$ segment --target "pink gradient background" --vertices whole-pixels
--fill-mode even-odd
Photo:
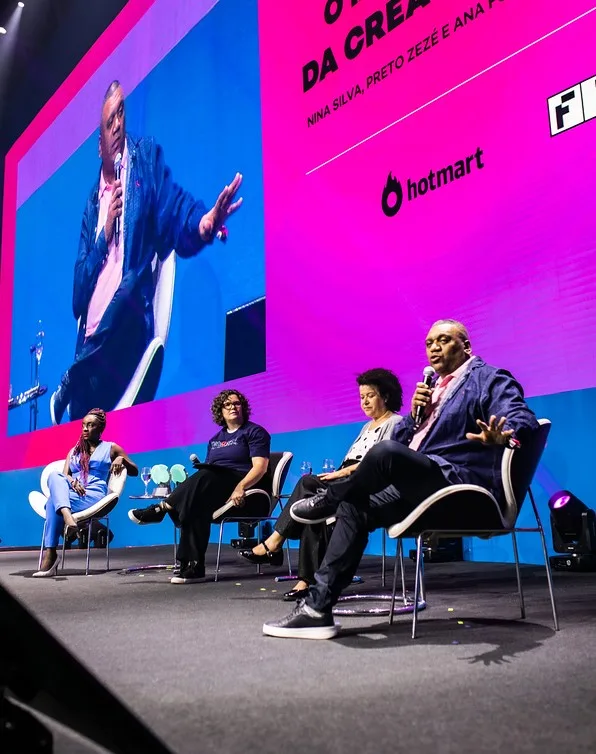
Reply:
[[[343,59],[342,46],[347,30],[385,3],[364,0],[331,27],[323,23],[323,1],[283,5],[271,0],[259,2],[267,274],[267,373],[235,382],[252,399],[254,418],[274,433],[362,420],[354,388],[354,373],[379,364],[397,370],[408,397],[425,363],[423,339],[432,320],[451,315],[468,323],[475,351],[489,361],[510,368],[533,396],[594,386],[596,357],[590,341],[596,325],[596,304],[592,301],[596,276],[594,191],[595,121],[551,139],[548,128],[547,97],[595,73],[592,50],[596,29],[596,13],[591,13],[308,176],[307,171],[454,86],[592,8],[591,2],[579,0],[570,4],[504,0],[468,26],[316,126],[307,129],[306,117],[378,68],[469,8],[470,4],[436,0],[352,62]],[[132,0],[18,142],[7,158],[0,302],[0,359],[8,366],[13,273],[14,226],[19,162],[154,2],[150,0]],[[111,414],[109,432],[132,453],[205,441],[213,432],[208,407],[217,386]],[[472,153],[482,146],[486,169],[404,206],[395,219],[383,216],[380,200],[389,169],[405,183]],[[55,457],[55,447],[70,443],[77,430],[67,425],[7,439],[5,404],[0,412],[0,470],[40,465]],[[306,94],[302,93],[302,65],[332,44],[341,68]],[[8,367],[0,371],[0,395],[8,392]]]
[[[290,364],[291,388],[306,404],[317,403],[317,425],[358,419],[358,409],[353,399],[353,374],[363,368],[382,364],[398,371],[408,399],[425,363],[423,340],[430,324],[439,317],[459,317],[470,327],[475,352],[490,362],[511,369],[532,396],[591,387],[596,383],[596,353],[590,345],[596,325],[596,214],[594,210],[594,168],[596,153],[596,119],[555,138],[550,137],[546,99],[594,73],[593,40],[596,34],[596,13],[592,12],[318,170],[307,172],[383,127],[594,7],[591,2],[558,3],[504,1],[357,99],[308,129],[307,116],[384,64],[471,7],[469,2],[433,2],[352,61],[343,59],[343,41],[348,30],[385,4],[371,1],[345,8],[341,20],[329,27],[323,20],[323,2],[298,5],[280,15],[275,2],[262,3],[260,16],[268,287],[268,310],[276,318],[267,342],[280,370]],[[421,177],[475,151],[484,148],[485,169],[404,206],[394,219],[381,212],[381,193],[389,171],[402,180]],[[301,66],[329,46],[335,51],[340,69],[303,94]]]

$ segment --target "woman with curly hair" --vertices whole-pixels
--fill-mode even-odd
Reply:
[[[267,563],[276,567],[283,562],[283,545],[286,539],[300,539],[298,581],[283,597],[286,602],[304,597],[324,556],[332,529],[324,523],[315,525],[304,525],[293,520],[290,515],[291,506],[297,500],[309,497],[333,484],[337,480],[350,476],[357,468],[364,455],[377,443],[391,438],[393,430],[402,418],[397,412],[401,409],[403,396],[402,387],[396,375],[388,369],[373,368],[357,376],[356,381],[359,388],[360,405],[368,420],[362,428],[346,454],[339,469],[330,473],[319,475],[308,474],[301,477],[277,521],[271,535],[252,549],[239,551],[240,556],[252,563]]]
[[[108,491],[107,483],[111,472],[118,475],[125,469],[132,476],[138,475],[138,468],[118,444],[100,439],[106,427],[106,414],[102,409],[94,408],[82,419],[82,431],[76,446],[68,453],[62,473],[54,472],[47,478],[50,495],[46,504],[46,524],[44,538],[45,551],[40,570],[32,575],[37,578],[55,576],[59,563],[57,548],[60,536],[64,531],[65,524],[71,532],[79,530],[72,513],[84,511],[107,495]]]
[[[222,428],[209,442],[206,459],[197,472],[176,487],[166,500],[147,508],[130,510],[128,514],[131,521],[141,525],[161,522],[167,512],[180,529],[180,538],[177,555],[180,565],[180,573],[171,579],[172,584],[186,584],[198,582],[205,577],[205,553],[208,545],[213,513],[225,503],[232,500],[236,506],[244,505],[246,490],[258,483],[260,488],[271,491],[271,481],[268,471],[271,437],[264,428],[250,421],[250,406],[245,396],[237,390],[228,389],[220,392],[213,401],[211,410],[214,422]],[[262,499],[253,502],[250,498],[242,515],[246,517],[268,515]]]

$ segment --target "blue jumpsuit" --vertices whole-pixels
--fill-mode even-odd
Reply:
[[[81,477],[80,456],[72,455],[70,462],[71,477],[80,480],[86,491],[85,495],[81,497],[72,489],[64,473],[54,472],[48,477],[48,484],[50,495],[46,504],[46,524],[44,540],[44,547],[57,547],[61,535],[64,527],[64,520],[59,511],[63,508],[68,508],[74,513],[81,512],[92,506],[108,494],[107,482],[111,467],[111,442],[101,441],[90,458],[88,478],[85,482]]]

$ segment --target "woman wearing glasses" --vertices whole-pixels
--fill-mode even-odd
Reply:
[[[205,559],[213,513],[229,500],[238,506],[245,504],[245,491],[259,483],[259,488],[271,492],[271,480],[268,471],[271,437],[265,429],[249,420],[251,411],[247,398],[240,391],[227,389],[220,392],[212,402],[211,410],[214,422],[222,428],[209,442],[205,463],[201,464],[198,471],[176,487],[166,500],[143,509],[131,509],[128,514],[132,521],[141,525],[161,522],[168,512],[180,530],[177,558],[180,562],[180,574],[170,579],[173,584],[196,583],[205,577]],[[246,506],[241,515],[249,517],[267,515],[261,495],[258,500],[246,499]]]

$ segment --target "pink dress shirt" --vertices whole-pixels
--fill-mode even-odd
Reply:
[[[125,144],[121,167],[122,199],[123,203],[118,247],[115,243],[115,234],[113,235],[104,264],[99,274],[95,289],[91,297],[88,309],[85,336],[90,337],[97,329],[102,317],[120,285],[122,278],[125,225],[125,200],[128,169],[128,151],[127,144]],[[105,225],[111,198],[112,186],[106,182],[102,170],[100,176],[98,196],[99,196],[99,209],[96,240]]]
[[[431,398],[431,411],[414,434],[409,446],[410,450],[418,450],[424,438],[428,433],[438,414],[438,408],[448,386],[453,380],[458,378],[467,370],[470,360],[468,359],[452,373],[439,378],[435,384]]]

